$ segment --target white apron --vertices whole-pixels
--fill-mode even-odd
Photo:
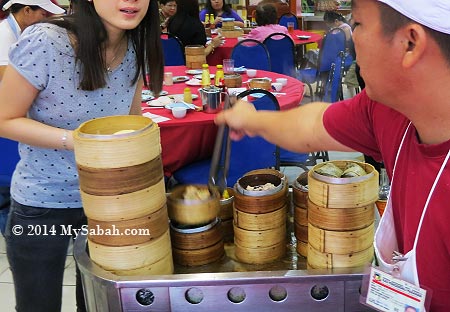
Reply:
[[[398,253],[398,246],[394,223],[392,201],[388,197],[387,205],[375,234],[374,243],[375,252],[379,265],[383,271],[390,273],[395,277],[413,284],[420,287],[416,263],[416,249],[421,228],[429,203],[436,186],[447,163],[450,155],[450,150],[449,150],[431,188],[426,201],[416,233],[414,244],[412,249],[404,255]],[[391,185],[395,180],[395,171],[398,159],[407,133],[410,127],[410,122],[404,134],[395,160]]]

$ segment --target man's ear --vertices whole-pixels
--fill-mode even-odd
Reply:
[[[415,23],[412,23],[404,28],[404,55],[402,65],[406,68],[408,68],[416,64],[416,63],[420,58],[423,54],[426,48],[427,42],[427,36],[423,26]]]

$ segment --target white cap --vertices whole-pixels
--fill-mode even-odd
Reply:
[[[46,11],[51,13],[54,14],[61,14],[65,13],[65,10],[55,4],[50,1],[52,0],[10,0],[3,6],[3,10],[5,11],[10,8],[13,4],[22,4],[28,6],[38,6]]]
[[[405,16],[429,28],[443,33],[450,34],[450,0],[377,0],[380,2],[384,3]]]

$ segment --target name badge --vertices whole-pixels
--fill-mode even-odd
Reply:
[[[390,312],[417,312],[426,311],[425,306],[425,300],[427,291],[410,283],[394,277],[392,275],[373,267],[371,267],[368,284],[367,296],[364,303],[369,306],[379,311]]]

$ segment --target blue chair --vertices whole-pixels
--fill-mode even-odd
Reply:
[[[164,60],[164,66],[177,66],[186,64],[185,59],[184,48],[182,43],[179,38],[172,34],[168,33],[162,33],[161,38],[163,50]]]
[[[322,41],[322,46],[319,51],[318,61],[317,66],[314,66],[298,70],[298,74],[297,78],[303,82],[308,86],[312,99],[313,95],[312,84],[317,82],[315,94],[322,100],[328,77],[328,75],[331,69],[331,64],[335,62],[336,58],[341,51],[345,51],[346,47],[345,33],[342,29],[334,28],[327,32]]]
[[[296,15],[290,12],[289,12],[280,16],[278,23],[280,25],[287,27],[287,23],[289,22],[293,22],[294,24],[294,29],[299,29],[298,24],[298,20]]]
[[[281,33],[273,33],[266,38],[263,42],[267,49],[269,53],[271,64],[271,71],[293,77],[296,77],[295,50],[295,45],[291,37],[285,34]]]
[[[236,44],[233,48],[231,54],[231,59],[235,59],[234,60],[235,67],[245,66],[247,68],[257,69],[269,71],[271,70],[271,63],[269,53],[265,45],[257,40],[251,39],[244,39]]]
[[[345,63],[346,57],[343,51],[341,51],[336,59],[332,64],[331,70],[330,70],[324,93],[323,101],[329,102],[333,103],[343,99],[342,81],[346,64]]]
[[[231,149],[228,176],[227,177],[227,187],[233,187],[237,180],[246,173],[252,170],[266,168],[272,168],[279,169],[279,154],[277,146],[267,141],[261,137],[244,137],[243,139],[231,142]],[[211,165],[211,159],[196,162],[186,166],[174,172],[173,177],[178,184],[207,184]],[[259,89],[250,89],[239,94],[238,99],[255,93],[265,95],[252,102],[258,110],[279,110],[278,102],[273,94],[265,90]]]

